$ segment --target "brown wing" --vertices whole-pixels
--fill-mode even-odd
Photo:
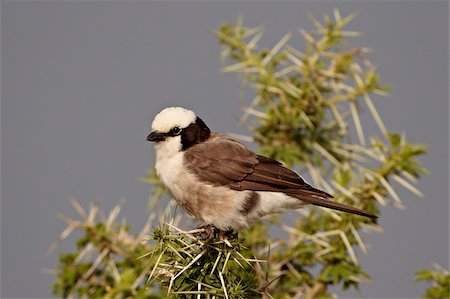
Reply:
[[[336,202],[331,201],[326,199],[333,196],[323,191],[316,189],[309,185],[298,175],[294,172],[284,167],[277,161],[266,157],[260,156],[251,151],[243,145],[231,139],[214,133],[208,140],[204,142],[191,147],[185,153],[185,160],[187,165],[194,174],[202,180],[217,186],[227,186],[232,189],[237,190],[269,191],[276,192],[282,192],[310,204],[316,205],[352,213],[372,218],[376,218],[376,216],[359,209]]]
[[[247,175],[243,180],[234,183],[230,185],[231,188],[237,190],[245,190],[266,191],[283,192],[288,193],[302,190],[307,195],[314,195],[327,198],[333,197],[331,195],[323,191],[314,188],[308,184],[295,172],[285,167],[278,161],[265,157],[257,155],[258,163],[254,165],[253,172]]]
[[[243,180],[249,174],[253,172],[254,166],[258,161],[255,155],[243,145],[233,140],[214,134],[207,141],[195,145],[185,151],[185,161],[189,169],[201,180],[209,182],[214,185],[219,186],[229,185]]]
[[[202,180],[210,182],[214,185],[227,186],[235,190],[271,191],[278,192],[285,192],[289,190],[304,190],[310,195],[314,195],[324,197],[332,197],[325,192],[315,189],[309,185],[299,176],[294,172],[284,167],[278,161],[258,155],[236,141],[216,134],[211,137],[208,141],[198,144],[192,147],[185,152],[185,156],[188,167]]]

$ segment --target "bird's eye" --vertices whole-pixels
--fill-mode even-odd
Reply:
[[[175,127],[171,130],[173,134],[174,135],[176,136],[180,134],[182,130],[178,127]]]

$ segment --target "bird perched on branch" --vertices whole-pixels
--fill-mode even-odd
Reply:
[[[168,188],[176,200],[189,214],[222,231],[232,230],[236,231],[249,226],[251,222],[267,214],[280,213],[290,209],[297,209],[307,204],[324,207],[372,218],[376,216],[360,209],[329,200],[332,196],[307,184],[299,175],[285,167],[279,161],[256,154],[244,145],[224,135],[212,132],[202,120],[192,111],[179,107],[171,107],[163,110],[154,118],[147,140],[155,143],[157,175]]]

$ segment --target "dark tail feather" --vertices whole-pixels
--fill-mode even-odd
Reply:
[[[378,218],[377,216],[360,209],[349,206],[341,203],[335,202],[329,200],[311,196],[310,195],[296,194],[288,194],[291,196],[295,197],[308,204],[311,204],[332,209],[346,212],[363,216],[368,217],[374,219]]]

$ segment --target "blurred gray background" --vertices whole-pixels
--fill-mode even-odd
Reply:
[[[145,139],[152,117],[164,107],[178,105],[193,109],[216,131],[248,133],[236,124],[243,103],[238,100],[239,82],[233,75],[219,73],[219,45],[209,30],[218,27],[221,22],[233,22],[241,12],[248,26],[264,25],[267,31],[261,45],[269,47],[286,33],[301,27],[313,29],[305,14],[309,11],[320,16],[338,6],[343,16],[357,9],[361,14],[348,28],[366,33],[353,44],[373,47],[375,51],[370,57],[377,66],[383,82],[394,85],[392,95],[387,98],[375,97],[375,102],[389,129],[406,133],[412,141],[429,144],[429,154],[420,160],[432,172],[419,183],[426,198],[419,199],[407,191],[399,191],[407,208],[404,212],[391,207],[383,208],[380,222],[386,233],[365,235],[372,248],[368,255],[359,254],[361,265],[373,278],[373,282],[362,286],[362,295],[357,292],[340,293],[342,298],[360,297],[373,298],[417,298],[426,285],[413,283],[414,271],[437,262],[448,267],[449,243],[449,193],[448,69],[449,1],[427,1],[263,2],[152,2],[2,1],[1,16],[2,67],[1,140],[2,183],[1,220],[1,297],[50,297],[52,277],[40,271],[56,265],[56,255],[46,255],[47,248],[65,226],[56,218],[57,211],[76,216],[67,199],[72,195],[85,206],[98,198],[105,209],[110,209],[122,196],[128,199],[122,214],[138,230],[147,218],[146,207],[150,186],[137,181],[153,163],[153,149]],[[370,132],[375,132],[368,110],[361,115]],[[59,252],[74,248],[72,239],[58,248]],[[292,41],[302,40],[297,34]]]

